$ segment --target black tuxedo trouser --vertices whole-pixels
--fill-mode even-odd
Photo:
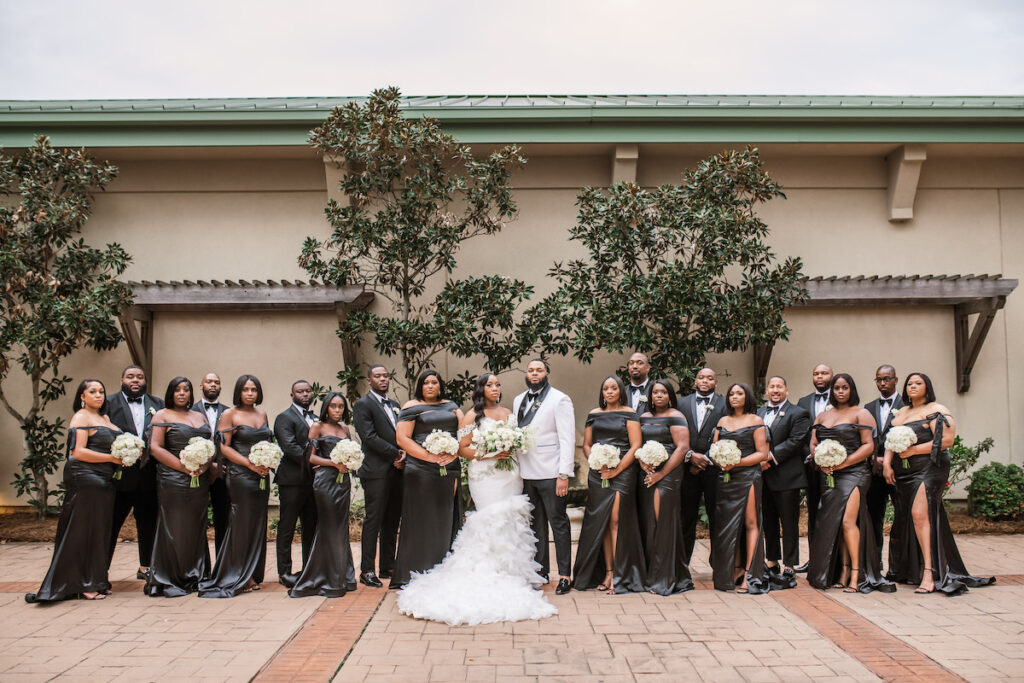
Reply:
[[[710,527],[715,511],[715,498],[717,474],[718,469],[709,464],[706,469],[693,475],[689,470],[689,465],[682,465],[686,468],[681,487],[681,515],[682,521],[684,550],[686,562],[690,563],[696,539],[696,529],[699,517],[699,506],[702,493]]]
[[[139,565],[146,567],[150,566],[153,550],[159,509],[156,491],[137,488],[130,490],[116,490],[112,522],[112,531],[108,556],[108,567],[111,562],[114,554],[119,533],[130,512],[135,519],[138,543]]]
[[[786,567],[799,567],[799,513],[801,497],[799,489],[776,491],[764,487],[762,502],[763,525],[766,548],[766,560],[777,562],[781,560]],[[781,523],[781,548],[780,545],[780,521]]]
[[[212,511],[215,536],[215,552],[219,552],[227,527],[230,508],[229,496],[223,475],[210,485],[209,490]]]
[[[392,576],[394,567],[397,535],[401,517],[402,503],[402,471],[391,467],[384,477],[360,480],[364,491],[365,511],[361,542],[361,572],[372,572],[376,570],[375,564],[379,545],[379,574],[385,577]]]
[[[537,540],[537,552],[534,560],[541,566],[540,573],[546,575],[550,573],[549,542],[548,526],[550,526],[554,537],[556,560],[559,575],[563,577],[571,577],[571,528],[566,509],[567,496],[557,496],[556,491],[557,479],[524,480],[524,490],[533,506],[532,527]]]
[[[317,525],[317,514],[312,485],[279,485],[280,513],[276,544],[278,575],[291,574],[292,570],[291,548],[297,520],[301,520],[302,528],[302,561],[304,566],[308,558]]]
[[[815,530],[816,519],[821,496],[819,473],[818,469],[812,464],[805,464],[804,467],[808,482],[806,489],[806,495],[808,519],[808,544],[812,541],[814,536]]]
[[[881,563],[883,541],[884,521],[887,501],[891,499],[895,508],[897,501],[896,488],[885,481],[884,477],[873,474],[866,502],[875,534],[877,557]]]

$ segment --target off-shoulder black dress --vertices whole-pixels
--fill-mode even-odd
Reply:
[[[613,585],[616,593],[641,592],[646,590],[645,582],[646,566],[638,519],[637,494],[639,466],[634,463],[609,481],[609,487],[603,489],[600,471],[591,469],[588,476],[588,498],[573,571],[573,586],[579,590],[587,590],[602,584],[608,569],[613,571]],[[588,414],[586,425],[592,429],[593,443],[609,444],[618,448],[622,456],[630,449],[627,425],[639,419],[634,412],[610,411]],[[610,521],[615,500],[619,499],[618,531],[611,568],[606,567],[603,549],[603,540]]]
[[[318,523],[311,547],[309,556],[295,585],[288,593],[292,597],[321,596],[331,598],[344,596],[346,592],[355,590],[357,586],[349,538],[349,513],[351,498],[351,473],[345,473],[338,482],[339,469],[331,467],[319,467],[313,473],[313,495],[317,510]],[[307,458],[314,447],[319,457],[328,458],[333,449],[341,439],[336,436],[324,436],[310,441],[307,450]]]
[[[198,487],[191,488],[192,476],[157,462],[157,488],[159,509],[153,553],[144,589],[145,594],[152,596],[179,597],[198,591],[200,582],[209,576],[210,568],[209,547],[206,534],[209,491],[209,471],[198,477]],[[177,457],[193,437],[211,439],[211,428],[207,425],[196,427],[181,423],[156,423],[152,425],[165,427],[164,448]]]
[[[730,591],[736,589],[735,572],[737,567],[747,567],[746,512],[750,491],[754,492],[756,515],[759,534],[754,556],[751,560],[746,575],[748,592],[752,594],[766,593],[771,589],[764,557],[764,548],[762,514],[762,480],[760,464],[733,468],[729,472],[729,481],[725,481],[725,472],[719,469],[716,474],[715,512],[711,528],[711,559],[714,586],[717,590]],[[734,440],[744,458],[756,452],[754,434],[757,429],[762,429],[765,425],[753,425],[733,431],[718,426],[719,440]]]
[[[37,593],[24,596],[28,602],[46,602],[62,600],[83,593],[96,593],[109,591],[111,587],[108,578],[108,551],[116,489],[113,477],[116,467],[114,463],[93,463],[78,460],[71,456],[80,433],[87,434],[86,446],[89,450],[109,454],[113,440],[123,432],[100,425],[99,427],[69,428],[68,455],[63,474],[65,496],[57,528],[53,555],[49,569]]]
[[[441,561],[450,549],[461,526],[461,513],[459,501],[459,489],[461,478],[461,464],[459,458],[446,466],[446,474],[442,476],[438,465],[411,456],[406,459],[403,478],[402,526],[400,532],[394,573],[388,588],[400,588],[410,580],[412,572],[425,572]],[[434,404],[418,404],[403,409],[398,417],[399,422],[414,422],[412,438],[421,447],[428,435],[435,430],[443,430],[456,439],[458,427],[457,405],[450,400]]]
[[[813,588],[826,589],[840,581],[842,572],[842,524],[850,497],[856,489],[859,493],[858,525],[860,533],[860,546],[857,550],[859,575],[856,579],[856,588],[863,593],[878,591],[888,593],[896,591],[896,586],[883,577],[873,527],[867,505],[868,490],[871,484],[871,473],[869,461],[865,460],[854,465],[833,472],[834,487],[829,487],[825,473],[818,472],[821,494],[813,542],[811,546],[807,580]],[[819,444],[828,439],[839,441],[850,455],[862,446],[861,430],[872,428],[867,425],[844,423],[829,428],[819,424],[814,427]]]
[[[693,583],[687,562],[683,539],[681,515],[681,486],[685,465],[681,463],[651,488],[644,485],[644,474],[642,467],[638,474],[638,496],[640,508],[640,523],[646,559],[646,581],[648,590],[661,595],[668,595],[694,589]],[[662,444],[670,456],[676,448],[670,431],[673,426],[687,427],[686,419],[681,416],[669,417],[640,416],[643,444],[653,440]],[[658,518],[654,513],[655,492],[660,496]],[[667,460],[656,469],[660,471],[668,464]]]
[[[260,488],[261,477],[249,468],[225,459],[226,484],[230,500],[228,526],[210,578],[200,584],[199,597],[210,598],[227,598],[241,594],[250,580],[258,584],[263,582],[266,556],[267,509],[270,487]],[[273,434],[267,425],[257,428],[241,425],[228,430],[235,432],[230,445],[240,454],[247,457],[252,446],[261,441],[272,439]]]
[[[939,413],[933,413],[924,419],[905,423],[916,432],[918,444],[932,443],[931,453],[914,455],[904,459],[895,454],[892,463],[896,479],[897,502],[890,537],[888,578],[900,583],[920,584],[925,564],[911,514],[914,500],[922,489],[926,497],[931,533],[931,565],[934,571],[935,590],[949,596],[959,595],[971,587],[980,587],[994,584],[995,577],[975,577],[969,574],[959,553],[942,501],[942,492],[949,477],[950,461],[948,453],[940,447],[947,419]],[[929,423],[934,420],[938,421],[934,433]],[[905,469],[901,460],[905,460],[910,465]]]

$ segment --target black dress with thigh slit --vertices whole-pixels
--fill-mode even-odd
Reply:
[[[684,548],[681,515],[681,486],[685,465],[681,463],[652,487],[647,487],[644,482],[642,467],[639,473],[638,489],[639,515],[646,560],[646,584],[649,591],[662,595],[668,595],[692,590],[694,586],[688,565]],[[651,417],[640,417],[643,444],[654,440],[664,446],[670,456],[675,449],[670,427],[676,426],[687,427],[685,417]],[[656,491],[660,498],[658,514],[655,518],[654,504]],[[659,472],[667,465],[667,461],[656,468]]]
[[[646,564],[638,520],[637,491],[640,468],[635,462],[609,481],[609,486],[603,489],[600,471],[591,469],[588,476],[588,497],[573,572],[573,585],[579,590],[586,590],[602,584],[607,572],[603,548],[604,536],[610,522],[615,501],[619,500],[618,529],[612,566],[614,592],[620,593],[645,591]],[[634,412],[610,411],[589,414],[586,423],[592,430],[593,444],[601,443],[616,446],[623,456],[630,448],[627,425],[639,419]]]
[[[859,570],[856,585],[859,592],[866,593],[874,591],[892,593],[897,587],[883,576],[877,544],[867,505],[871,474],[869,462],[865,460],[856,464],[833,472],[834,486],[829,488],[825,473],[818,472],[821,495],[807,574],[809,583],[813,588],[826,589],[841,581],[843,532],[842,525],[849,499],[855,489],[859,492],[858,524],[861,542],[857,551]],[[843,423],[829,428],[819,424],[814,427],[818,443],[830,439],[840,442],[849,455],[862,446],[861,429],[872,429],[866,425]]]

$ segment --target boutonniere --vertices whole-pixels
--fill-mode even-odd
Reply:
[[[832,404],[827,404],[824,409],[824,411],[828,411],[833,410],[833,408]]]
[[[893,407],[890,411],[890,416],[894,417],[899,413],[900,409],[894,408]]]
[[[391,408],[392,413],[397,417],[398,416],[400,412],[398,408],[397,407],[392,405]]]
[[[778,417],[783,417],[787,414],[783,411],[781,411],[778,413]]]
[[[647,398],[645,395],[641,395],[638,399],[638,404],[641,403],[645,403],[647,402]]]
[[[152,407],[150,407],[148,413],[151,416],[155,415],[156,410]]]
[[[714,406],[709,402],[703,406],[703,411],[704,409],[707,413],[713,410]]]

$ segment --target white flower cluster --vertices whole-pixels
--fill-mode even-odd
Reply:
[[[123,467],[130,467],[140,459],[144,445],[143,441],[138,437],[132,434],[126,432],[121,434],[114,439],[111,448],[111,456],[118,460]]]
[[[495,421],[483,425],[473,430],[472,435],[472,443],[477,452],[479,458],[485,457],[504,452],[513,453],[521,453],[527,451],[533,445],[533,429],[529,426],[521,428],[507,422],[499,422]]]
[[[423,446],[426,451],[434,455],[456,455],[458,451],[458,443],[454,437],[449,433],[440,429],[436,429],[429,434],[424,441]]]
[[[355,472],[360,468],[364,460],[364,455],[359,444],[348,438],[339,441],[330,452],[329,459],[336,464],[346,467],[349,472]],[[340,483],[345,475],[339,471],[335,480]]]
[[[839,441],[832,439],[826,439],[817,445],[814,452],[814,462],[821,468],[835,467],[840,465],[847,459],[847,453],[846,449]]]
[[[263,440],[253,445],[250,450],[249,455],[250,462],[257,466],[263,466],[272,469],[276,469],[279,465],[283,456],[283,452],[280,447],[269,441]]]
[[[886,435],[885,444],[885,448],[897,454],[902,453],[917,443],[917,434],[912,428],[902,425],[890,427]]]
[[[189,472],[194,473],[198,471],[214,457],[216,450],[214,444],[211,440],[201,437],[192,437],[179,454],[179,458],[182,464]]]
[[[720,467],[724,467],[733,466],[739,463],[742,458],[742,454],[736,442],[731,439],[720,439],[711,446],[708,453],[709,457]]]
[[[608,444],[596,443],[591,446],[588,462],[590,468],[596,470],[601,470],[602,467],[614,468],[619,465],[621,458],[619,447]]]
[[[662,464],[668,459],[669,455],[665,447],[659,441],[649,440],[640,448],[635,453],[637,459],[641,462],[650,466],[656,467]]]

